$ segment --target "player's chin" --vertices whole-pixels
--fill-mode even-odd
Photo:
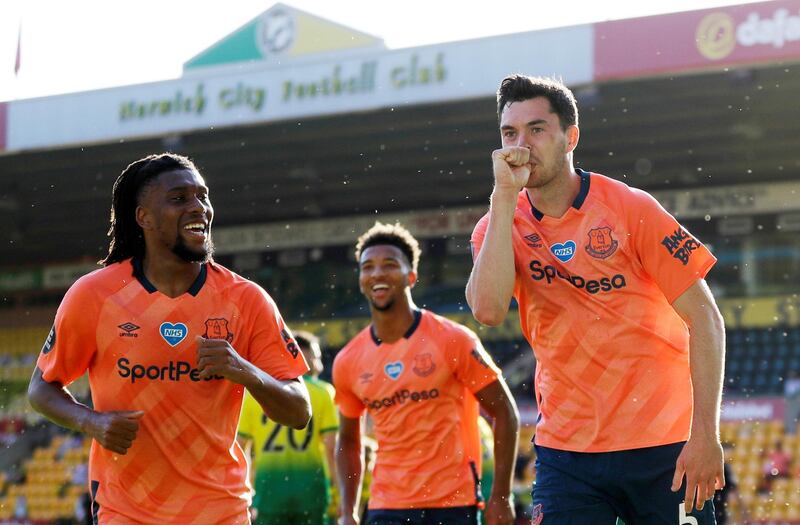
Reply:
[[[373,308],[378,311],[389,311],[395,302],[391,299],[380,301],[372,299],[370,303]]]
[[[535,182],[535,175],[533,170],[531,169],[527,178],[525,182],[524,187],[528,188],[533,186]]]

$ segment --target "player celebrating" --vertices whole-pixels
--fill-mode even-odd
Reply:
[[[304,428],[310,416],[308,395],[301,377],[308,368],[275,304],[264,290],[212,261],[211,227],[213,214],[207,186],[192,162],[184,157],[168,153],[148,156],[129,165],[114,182],[109,251],[101,269],[79,279],[68,291],[57,312],[54,325],[41,353],[28,390],[31,406],[59,425],[82,432],[93,439],[88,468],[95,523],[197,523],[248,524],[249,487],[246,460],[234,437],[245,387],[254,396],[270,418],[293,428]],[[94,410],[77,402],[64,388],[88,370]]]
[[[239,426],[239,433],[254,453],[255,491],[253,506],[256,510],[254,524],[259,525],[326,525],[332,497],[335,439],[338,428],[338,416],[334,403],[334,390],[332,385],[317,378],[323,369],[319,339],[310,332],[295,332],[295,338],[311,369],[304,379],[309,392],[312,409],[312,417],[304,431],[296,431],[268,418],[252,396],[246,394]]]
[[[472,235],[474,266],[467,288],[467,299],[477,321],[496,326],[506,317],[512,295],[518,303],[522,330],[537,355],[536,394],[540,414],[536,431],[537,477],[534,489],[534,523],[612,525],[617,514],[628,524],[713,524],[713,506],[708,501],[724,483],[722,455],[718,432],[724,346],[724,323],[704,278],[716,259],[648,194],[601,175],[573,168],[573,154],[579,139],[577,106],[573,94],[560,82],[516,75],[504,78],[497,95],[502,148],[493,152],[494,188],[489,212],[478,223]]]
[[[367,523],[371,525],[407,524],[412,525],[477,525],[481,502],[479,473],[481,452],[477,424],[479,405],[494,419],[495,472],[491,495],[485,509],[489,525],[511,525],[514,511],[510,500],[512,476],[518,441],[518,416],[515,404],[498,370],[474,333],[462,326],[414,305],[410,291],[417,279],[417,267],[420,251],[417,242],[403,226],[377,223],[359,238],[356,249],[360,289],[369,302],[372,322],[339,352],[334,362],[333,377],[341,418],[336,461],[339,475],[343,525],[356,524],[362,470],[361,419],[366,410],[372,418],[379,448],[371,487]]]

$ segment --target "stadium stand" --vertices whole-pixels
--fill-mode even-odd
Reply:
[[[161,83],[0,104],[17,120],[7,122],[12,140],[0,145],[0,437],[0,521],[12,518],[19,496],[24,496],[30,518],[44,524],[72,518],[84,488],[71,482],[75,466],[86,460],[87,441],[59,455],[69,436],[30,412],[24,392],[64,289],[105,253],[110,187],[128,161],[169,148],[195,159],[218,190],[214,196],[219,262],[262,284],[276,300],[290,325],[322,335],[328,373],[334,353],[369,322],[356,282],[351,233],[379,218],[403,219],[423,241],[425,253],[415,294],[419,305],[447,315],[475,330],[503,370],[527,418],[519,454],[530,457],[535,411],[531,381],[534,360],[513,313],[500,328],[480,328],[465,307],[464,285],[471,266],[468,235],[489,200],[488,154],[497,144],[493,90],[511,65],[497,48],[535,48],[546,35],[581,31],[594,45],[566,52],[531,74],[551,74],[570,62],[593,67],[564,73],[582,108],[579,166],[613,176],[651,192],[714,250],[720,261],[708,278],[727,320],[725,403],[781,400],[787,376],[800,370],[800,260],[797,138],[800,131],[798,44],[737,46],[729,57],[691,62],[702,20],[722,14],[737,23],[754,17],[768,23],[779,9],[800,7],[796,0],[780,1],[663,16],[664,31],[633,31],[639,23],[653,23],[655,19],[614,21],[588,26],[492,37],[476,42],[445,44],[409,50],[379,50],[367,59],[390,71],[406,51],[421,63],[441,54],[447,73],[441,84],[402,89],[387,82],[380,101],[369,92],[279,100],[284,83],[360,67],[360,56],[332,54],[280,68],[230,64]],[[754,523],[800,525],[800,429],[785,427],[779,411],[724,421],[720,433],[733,450],[728,459],[738,479],[739,491]],[[174,114],[121,119],[120,106],[168,101],[180,89],[195,82],[208,90],[208,110],[189,127],[174,127]],[[268,84],[273,94],[265,111],[238,119],[214,105],[226,84]],[[637,61],[608,54],[609,45],[622,45],[627,58],[634,32],[657,44],[657,33],[668,35],[680,56],[670,65],[656,56]],[[763,483],[766,454],[779,441],[792,459],[789,476]],[[69,389],[89,403],[88,381],[83,377]],[[519,491],[529,489],[534,472],[524,469]],[[75,114],[90,116],[71,126],[73,134],[60,135]]]

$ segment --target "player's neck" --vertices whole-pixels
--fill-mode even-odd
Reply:
[[[566,168],[565,172],[560,174],[544,185],[537,188],[526,188],[531,201],[536,208],[538,210],[546,216],[558,218],[562,217],[572,205],[580,190],[581,181],[580,177],[569,162]]]
[[[187,292],[197,278],[201,269],[201,264],[186,262],[176,257],[167,257],[149,256],[145,254],[142,264],[143,273],[149,282],[160,292],[169,297],[175,298]]]
[[[383,342],[390,343],[394,343],[406,334],[413,324],[415,319],[414,312],[417,308],[409,298],[408,300],[398,301],[388,310],[383,311],[372,308],[372,323],[375,335]]]

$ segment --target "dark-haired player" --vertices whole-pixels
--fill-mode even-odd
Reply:
[[[361,418],[366,411],[373,418],[378,450],[368,504],[367,523],[371,525],[477,525],[482,500],[480,491],[481,453],[478,429],[479,406],[494,419],[495,471],[491,495],[486,505],[487,524],[510,525],[514,517],[510,493],[518,439],[518,416],[515,403],[496,367],[473,331],[414,305],[410,292],[417,279],[417,267],[420,251],[417,242],[403,226],[377,223],[359,238],[356,249],[360,289],[369,302],[372,322],[337,354],[333,370],[336,399],[341,414],[337,456],[343,525],[358,524],[357,512],[362,471]]]
[[[522,331],[534,350],[537,360],[535,383],[539,415],[536,432],[537,476],[533,492],[534,523],[545,525],[612,525],[618,515],[628,524],[713,524],[712,496],[724,483],[719,424],[724,338],[723,320],[704,278],[716,258],[648,194],[607,177],[573,167],[573,154],[579,139],[577,104],[571,91],[558,81],[515,75],[503,80],[496,97],[502,147],[492,153],[494,181],[490,210],[478,223],[471,238],[475,263],[466,293],[475,318],[486,325],[498,325],[506,316],[513,295],[519,306]]]
[[[110,249],[102,268],[81,278],[70,288],[57,311],[54,326],[41,352],[29,388],[30,405],[57,424],[92,437],[89,472],[95,523],[204,523],[231,524],[248,523],[249,488],[246,459],[236,441],[236,430],[245,387],[258,401],[270,418],[297,429],[304,427],[310,416],[308,394],[301,378],[308,368],[274,302],[263,289],[213,262],[211,236],[213,212],[206,183],[190,159],[169,153],[149,156],[130,164],[114,183],[111,214]],[[81,405],[65,388],[88,370],[94,408]]]

